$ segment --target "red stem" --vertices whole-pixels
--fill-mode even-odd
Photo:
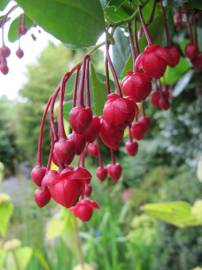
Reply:
[[[75,81],[75,85],[73,95],[73,104],[72,104],[74,108],[77,104],[76,103],[77,98],[78,86],[80,71],[80,65],[78,65],[76,76]]]
[[[160,0],[160,3],[162,11],[164,23],[164,31],[165,29],[166,39],[167,47],[170,47],[171,45],[171,40],[169,32],[167,20],[166,15],[165,9],[163,5],[163,1],[161,0]]]
[[[146,38],[149,46],[150,44],[151,46],[152,42],[151,35],[150,34],[145,23],[142,13],[141,7],[139,4],[138,9],[140,18],[144,32]]]
[[[79,91],[80,98],[79,101],[79,106],[84,106],[84,86],[85,82],[86,66],[86,61],[89,56],[90,55],[86,55],[83,60],[83,62],[81,76]]]
[[[134,44],[136,51],[137,55],[136,53],[136,57],[139,53],[138,39],[137,36],[137,21],[135,18],[134,23]]]
[[[63,78],[61,84],[60,88],[60,92],[59,109],[58,126],[58,130],[59,138],[66,139],[66,135],[64,127],[63,110],[63,104],[66,87],[66,84],[69,79],[74,72],[78,67],[79,66],[74,66],[71,71],[66,73]]]
[[[129,37],[131,49],[131,53],[133,62],[133,72],[134,70],[135,64],[135,60],[137,56],[137,52],[135,46],[133,37],[131,28],[131,24],[132,23],[128,22],[128,27]]]
[[[129,139],[131,143],[133,140],[132,133],[131,132],[131,128],[132,127],[128,126],[129,135]]]
[[[118,79],[115,69],[111,60],[111,56],[110,58],[108,47],[106,50],[106,55],[109,65],[110,68],[114,79],[115,85],[117,89],[120,96],[121,97],[122,97],[122,93],[120,85]]]
[[[112,164],[115,164],[116,163],[115,158],[114,152],[110,147],[110,151]]]
[[[86,59],[86,81],[87,97],[87,106],[90,107],[91,107],[91,102],[90,87],[90,81],[89,74],[89,70],[90,56]]]
[[[50,152],[47,165],[47,170],[50,170],[51,165],[53,156],[54,143],[55,141],[54,135],[51,129],[50,133],[51,131],[51,143]]]
[[[51,96],[48,101],[46,105],[45,109],[43,113],[42,119],[41,120],[40,129],[38,141],[38,145],[37,158],[37,165],[42,166],[42,149],[43,141],[43,137],[45,122],[48,110],[49,110],[50,105],[52,98],[52,96]]]
[[[105,66],[106,80],[106,84],[107,94],[109,95],[111,91],[110,87],[109,72],[108,61],[107,56],[107,52],[109,48],[108,39],[107,41],[107,36],[106,34],[105,49]]]
[[[52,94],[52,98],[50,106],[50,120],[51,132],[52,132],[54,137],[54,141],[57,141],[58,139],[58,138],[55,126],[54,108],[55,102],[60,90],[60,87],[59,86],[57,87],[56,88],[53,95]]]
[[[101,152],[100,147],[100,145],[98,139],[96,141],[98,152],[98,158],[99,166],[102,167],[104,166]]]

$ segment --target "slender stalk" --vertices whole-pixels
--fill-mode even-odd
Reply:
[[[137,34],[137,19],[134,19],[134,43],[137,54],[138,56],[139,52],[139,48]]]
[[[105,66],[106,80],[106,84],[107,94],[110,94],[111,90],[110,87],[109,72],[108,61],[107,56],[107,52],[109,49],[109,45],[107,40],[107,36],[106,34],[105,49]]]
[[[169,32],[167,20],[166,15],[165,9],[163,5],[163,1],[161,0],[160,1],[161,9],[162,11],[164,24],[164,28],[166,36],[166,39],[167,47],[170,47],[171,45],[171,40]]]
[[[122,97],[122,93],[120,85],[118,79],[115,69],[111,60],[111,56],[110,58],[108,47],[106,50],[106,55],[109,65],[110,68],[113,76],[116,88],[117,89],[120,96]]]
[[[133,140],[132,134],[131,131],[131,126],[129,124],[128,128],[129,140],[131,143]]]
[[[77,104],[77,98],[78,86],[80,71],[80,65],[78,65],[76,76],[75,81],[75,85],[73,95],[73,103],[72,104],[74,108]]]
[[[102,167],[104,166],[102,157],[101,153],[100,146],[98,139],[96,141],[98,152],[98,158],[99,166]]]
[[[110,152],[112,164],[115,164],[116,163],[115,158],[114,152],[110,147]]]
[[[81,75],[79,90],[79,106],[84,106],[84,88],[85,82],[86,66],[86,61],[89,56],[88,54],[84,57],[83,61]]]
[[[142,6],[139,5],[138,7],[139,15],[142,25],[146,39],[147,39],[148,45],[152,44],[152,39],[150,34],[145,23],[142,13]]]
[[[47,103],[44,111],[43,114],[41,121],[39,134],[38,143],[37,160],[37,165],[41,166],[42,164],[42,149],[43,141],[43,137],[45,122],[47,115],[47,113],[49,109],[52,97],[53,96],[51,96],[48,101]]]
[[[131,51],[133,63],[133,72],[134,70],[135,64],[135,60],[137,56],[137,52],[135,46],[133,37],[132,33],[131,24],[129,21],[128,25],[129,39],[130,41]]]
[[[86,59],[86,81],[87,97],[87,106],[90,107],[91,107],[91,102],[90,87],[90,83],[89,70],[90,56]]]

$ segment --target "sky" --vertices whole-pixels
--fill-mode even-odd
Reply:
[[[9,72],[6,76],[0,73],[0,96],[5,95],[10,99],[14,99],[18,98],[18,93],[20,89],[26,81],[26,68],[28,65],[36,63],[37,59],[44,48],[48,47],[48,42],[51,41],[58,45],[59,41],[44,31],[41,31],[41,33],[38,33],[39,28],[37,27],[29,31],[26,35],[21,38],[21,47],[24,52],[24,57],[21,59],[18,58],[15,53],[18,48],[18,41],[14,43],[9,43],[6,39],[6,45],[11,49],[11,54],[8,59]],[[32,32],[38,39],[34,42],[31,36]],[[16,10],[17,11],[12,15],[14,16],[20,12]],[[7,31],[8,27],[7,27],[5,32]],[[0,34],[1,36],[1,29]]]

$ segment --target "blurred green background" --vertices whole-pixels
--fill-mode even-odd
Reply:
[[[66,69],[81,58],[82,52],[76,52],[61,46],[50,45],[43,51],[36,64],[28,67],[27,72],[27,82],[20,92],[20,99],[13,101],[9,100],[5,97],[0,97],[0,162],[1,180],[0,189],[0,270],[9,270],[113,270],[191,270],[202,265],[202,237],[201,216],[202,210],[201,203],[202,185],[200,181],[200,176],[199,160],[202,153],[201,134],[202,122],[202,94],[201,89],[195,89],[195,74],[184,88],[182,93],[173,99],[171,110],[165,112],[153,110],[150,105],[146,106],[146,113],[152,117],[152,127],[146,138],[140,142],[139,154],[133,158],[126,156],[123,144],[117,158],[123,167],[123,177],[116,186],[108,180],[101,184],[94,176],[92,181],[93,189],[93,196],[102,207],[87,224],[77,222],[67,210],[59,207],[53,202],[43,209],[38,209],[33,200],[34,187],[30,179],[30,171],[35,161],[40,120],[44,106],[48,97]],[[191,205],[174,205],[174,212],[170,213],[168,208],[162,208],[148,203],[168,202],[183,201]],[[93,58],[97,71],[102,72],[101,63],[102,53],[98,52]],[[44,160],[49,148],[49,137],[48,126],[45,127]],[[88,167],[94,173],[97,161],[87,158]],[[191,215],[190,211],[197,214],[197,222]],[[181,66],[182,71],[179,76],[184,72],[184,62]],[[174,75],[167,74],[167,80]],[[105,153],[105,161],[109,155]],[[81,262],[85,262],[85,266],[81,266]]]

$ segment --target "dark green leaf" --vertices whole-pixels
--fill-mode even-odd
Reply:
[[[8,38],[10,42],[15,42],[19,37],[19,31],[20,17],[18,17],[11,23],[8,34]],[[25,15],[24,18],[24,22],[27,29],[30,29],[32,27],[33,23],[33,22],[30,18]]]
[[[193,8],[194,8],[202,10],[202,1],[196,0],[189,0],[189,5]]]
[[[104,30],[105,27],[103,13],[99,0],[88,0],[90,1],[80,0],[75,1],[69,0],[62,0],[58,1],[54,0],[51,1],[47,0],[34,0],[34,4],[32,0],[17,0],[20,6],[24,9],[26,14],[47,31],[52,34],[57,38],[64,42],[72,45],[76,47],[86,47],[95,44],[98,38]]]
[[[91,72],[92,84],[93,102],[95,107],[94,107],[96,115],[101,115],[102,113],[104,104],[106,100],[106,87],[105,83],[99,80],[93,65],[91,65]]]

